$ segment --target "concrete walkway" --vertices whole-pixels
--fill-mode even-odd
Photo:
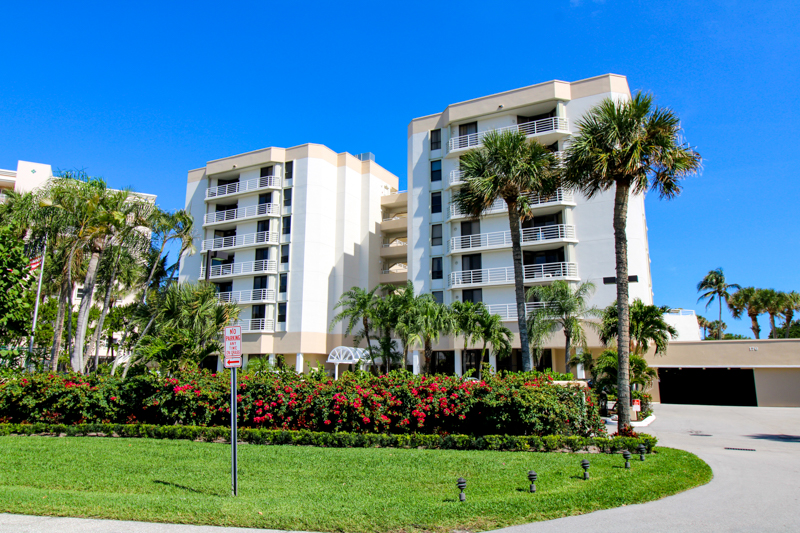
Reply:
[[[506,533],[613,532],[617,533],[696,532],[800,532],[800,408],[765,408],[659,405],[655,408],[657,419],[644,431],[658,436],[660,445],[688,450],[698,455],[712,467],[714,478],[709,484],[659,501],[596,512],[591,514],[511,527],[499,531]],[[0,531],[11,533],[255,533],[253,529],[228,528],[65,518],[41,517],[0,514]],[[756,449],[756,451],[725,450],[727,448]]]
[[[506,528],[498,531],[509,533],[613,532],[617,533],[696,532],[800,532],[800,409],[706,406],[656,405],[655,410],[657,418],[650,426],[641,430],[659,437],[659,445],[687,450],[699,456],[711,466],[715,477],[709,484],[668,498],[644,504],[617,508],[584,515]],[[756,449],[752,451],[728,450],[724,448]]]

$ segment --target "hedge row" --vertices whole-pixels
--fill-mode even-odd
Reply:
[[[533,372],[487,376],[483,381],[468,380],[455,376],[422,376],[400,371],[384,376],[349,372],[337,381],[318,375],[299,375],[293,372],[244,375],[238,385],[238,425],[243,427],[340,433],[512,435],[563,435],[589,437],[605,434],[605,428],[590,395],[580,388],[554,385],[550,375]],[[228,372],[216,374],[205,371],[194,371],[165,376],[150,372],[123,380],[118,377],[44,373],[33,374],[19,373],[0,377],[0,423],[31,423],[70,424],[99,423],[201,426],[225,426],[229,424],[230,381]]]
[[[341,432],[333,433],[302,430],[298,431],[239,428],[238,441],[252,444],[273,445],[303,445],[338,448],[351,447],[355,448],[382,447],[440,449],[547,452],[560,451],[593,451],[607,453],[614,453],[625,449],[635,451],[642,443],[650,454],[658,441],[655,437],[645,434],[634,437],[586,437],[553,435],[545,436],[526,436],[492,435],[474,437],[466,435],[386,434],[365,434]],[[18,435],[70,436],[120,437],[166,439],[178,439],[209,442],[230,442],[230,429],[222,427],[176,426],[164,426],[140,424],[85,424],[71,425],[38,423],[34,424],[0,424],[0,436]]]

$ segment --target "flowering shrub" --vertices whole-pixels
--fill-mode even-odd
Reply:
[[[363,373],[347,373],[338,381],[290,372],[242,376],[237,389],[239,426],[272,430],[307,430],[318,432],[378,433],[383,434],[548,435],[587,436],[604,434],[604,426],[591,397],[581,389],[554,385],[550,376],[536,373],[512,373],[488,377],[481,381],[467,381],[455,376],[417,376],[401,371],[378,377]],[[197,371],[165,377],[150,373],[123,380],[106,376],[81,376],[46,373],[32,374],[14,374],[0,379],[0,423],[139,423],[165,425],[224,426],[230,422],[230,375]]]

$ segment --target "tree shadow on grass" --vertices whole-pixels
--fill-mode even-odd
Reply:
[[[172,487],[197,494],[213,496],[218,496],[218,494],[211,492],[198,490],[193,488],[178,484],[170,482],[159,480],[153,480],[153,483],[166,486]]]
[[[755,435],[748,435],[749,439],[750,438],[761,440],[768,440],[780,442],[800,443],[800,435],[773,434],[757,434]]]

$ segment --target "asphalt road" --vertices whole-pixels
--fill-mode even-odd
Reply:
[[[709,484],[662,500],[555,520],[517,526],[498,530],[505,533],[613,532],[617,533],[698,532],[800,532],[800,408],[765,408],[658,405],[654,408],[658,419],[643,431],[658,436],[660,445],[688,450],[698,455],[712,467],[714,478]],[[246,529],[28,516],[0,514],[0,533],[255,533],[254,529]],[[729,450],[725,448],[755,449],[755,451]]]

